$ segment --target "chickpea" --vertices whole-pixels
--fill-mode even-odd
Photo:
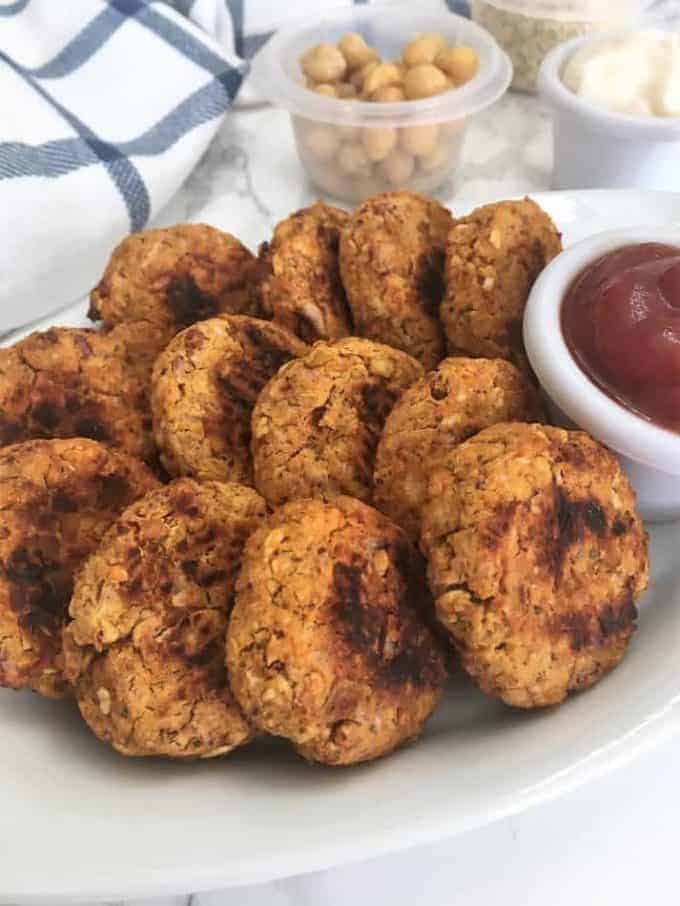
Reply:
[[[357,91],[361,90],[365,79],[369,73],[379,65],[379,61],[371,61],[359,69],[353,72],[350,78],[350,81]]]
[[[446,42],[442,35],[435,33],[425,33],[418,36],[406,45],[403,52],[403,57],[404,61],[408,67],[412,67],[423,64],[429,64],[433,63],[437,55],[446,48]]]
[[[447,75],[458,85],[468,82],[475,76],[479,66],[479,57],[473,48],[463,46],[446,49],[438,54],[435,60],[435,65]]]
[[[451,153],[450,149],[446,145],[440,144],[434,148],[430,154],[423,156],[419,159],[419,164],[423,171],[430,172],[446,166],[452,166]]]
[[[382,63],[373,68],[366,76],[362,85],[362,93],[366,96],[370,96],[380,88],[397,83],[401,82],[401,72],[394,64],[388,63]]]
[[[415,166],[415,162],[413,157],[400,149],[396,148],[379,164],[380,172],[386,179],[391,184],[395,186],[406,185],[413,174]]]
[[[304,74],[309,78],[318,83],[333,83],[343,78],[347,70],[347,63],[342,53],[333,44],[321,43],[307,51],[301,58],[300,63]]]
[[[337,161],[340,168],[344,173],[351,175],[366,175],[370,174],[371,164],[365,149],[361,143],[344,143],[338,152]]]
[[[466,126],[466,121],[464,117],[459,118],[441,124],[441,131],[442,137],[448,140],[460,137],[462,134]]]
[[[357,89],[349,82],[338,82],[335,87],[338,98],[345,99],[351,99],[357,97]]]
[[[313,85],[312,90],[317,93],[329,97],[338,97],[338,92],[336,86],[328,83],[320,83]]]
[[[399,139],[401,147],[410,154],[420,157],[428,155],[432,153],[436,147],[439,134],[439,126],[436,124],[418,126],[404,127],[399,130]]]
[[[405,95],[403,89],[398,85],[386,85],[379,89],[371,95],[370,100],[377,102],[397,102],[405,100]]]
[[[363,37],[357,33],[346,33],[339,41],[337,47],[343,55],[346,61],[349,70],[354,70],[363,66],[370,62],[380,60],[376,51],[367,45]]]
[[[369,159],[375,162],[380,161],[387,157],[395,147],[397,142],[397,133],[395,129],[391,127],[375,127],[363,129],[361,140]]]
[[[360,128],[356,126],[350,126],[336,126],[336,132],[341,142],[347,142],[358,141],[360,138]]]
[[[339,144],[339,140],[335,130],[332,126],[322,125],[316,125],[305,130],[303,142],[310,154],[319,160],[330,160],[334,155],[337,150]]]
[[[406,96],[409,100],[419,99],[429,97],[440,93],[447,89],[447,79],[443,72],[432,64],[422,64],[409,69],[404,80],[404,88]]]

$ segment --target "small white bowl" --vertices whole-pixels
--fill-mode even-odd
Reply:
[[[669,522],[680,518],[680,435],[643,418],[608,396],[593,383],[579,366],[569,351],[561,328],[561,309],[563,300],[574,279],[588,266],[607,253],[631,244],[656,242],[680,247],[680,225],[676,228],[642,227],[608,231],[581,242],[562,252],[543,272],[533,287],[524,315],[524,340],[528,357],[546,395],[553,421],[566,427],[579,427],[613,450],[618,456],[638,495],[638,507],[643,518],[653,522]]]
[[[557,189],[588,188],[642,188],[667,191],[680,190],[680,117],[645,117],[606,111],[582,99],[564,85],[561,75],[567,60],[585,44],[601,42],[612,36],[607,34],[574,39],[556,47],[544,59],[538,77],[538,91],[552,111],[554,155],[553,187]]]

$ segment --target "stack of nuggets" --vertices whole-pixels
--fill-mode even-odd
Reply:
[[[92,732],[123,754],[190,759],[224,755],[263,732],[287,738],[306,759],[339,766],[376,758],[417,737],[441,697],[452,652],[483,691],[519,708],[557,704],[570,692],[590,686],[621,660],[635,627],[636,603],[647,582],[647,541],[630,488],[614,458],[585,434],[548,428],[519,332],[525,300],[541,268],[560,251],[560,237],[547,215],[530,200],[487,206],[458,221],[440,203],[403,191],[372,197],[351,214],[317,203],[280,223],[256,259],[236,238],[200,224],[149,231],[122,241],[92,295],[91,316],[102,321],[99,329],[54,328],[0,351],[0,509],[0,684],[73,697]]]

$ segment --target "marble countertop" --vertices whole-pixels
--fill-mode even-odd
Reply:
[[[228,118],[206,155],[180,192],[159,218],[162,224],[194,219],[217,198],[223,199],[214,221],[216,225],[233,232],[253,249],[270,234],[275,224],[294,210],[308,204],[321,194],[307,179],[296,154],[288,113],[268,107],[234,111]],[[467,131],[461,166],[453,178],[443,185],[438,195],[443,202],[455,209],[457,203],[476,204],[490,199],[549,189],[552,158],[549,116],[535,98],[521,95],[508,95],[498,104],[472,119]]]

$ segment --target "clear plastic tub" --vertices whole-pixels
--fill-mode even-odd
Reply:
[[[321,15],[315,22],[302,22],[279,31],[254,58],[251,73],[255,88],[272,103],[290,112],[299,157],[311,180],[324,192],[353,204],[372,194],[397,188],[407,188],[427,194],[433,193],[457,168],[467,124],[471,118],[500,98],[507,91],[513,72],[508,57],[485,30],[465,18],[448,13],[419,13],[407,4],[358,6]],[[425,99],[383,103],[325,97],[305,88],[298,58],[311,47],[322,42],[336,43],[346,32],[357,32],[387,60],[398,56],[405,44],[421,32],[440,32],[449,43],[474,47],[481,62],[476,76],[465,85]],[[391,167],[380,161],[352,170],[352,151],[370,129],[392,130],[397,154],[391,158],[402,165]],[[429,139],[429,148],[423,140],[423,154],[412,154],[414,135]]]
[[[651,6],[654,0],[472,0],[472,18],[489,31],[511,58],[514,68],[513,89],[535,93],[537,75],[543,60],[552,49],[561,43],[594,31],[605,31],[633,25],[644,11]]]

